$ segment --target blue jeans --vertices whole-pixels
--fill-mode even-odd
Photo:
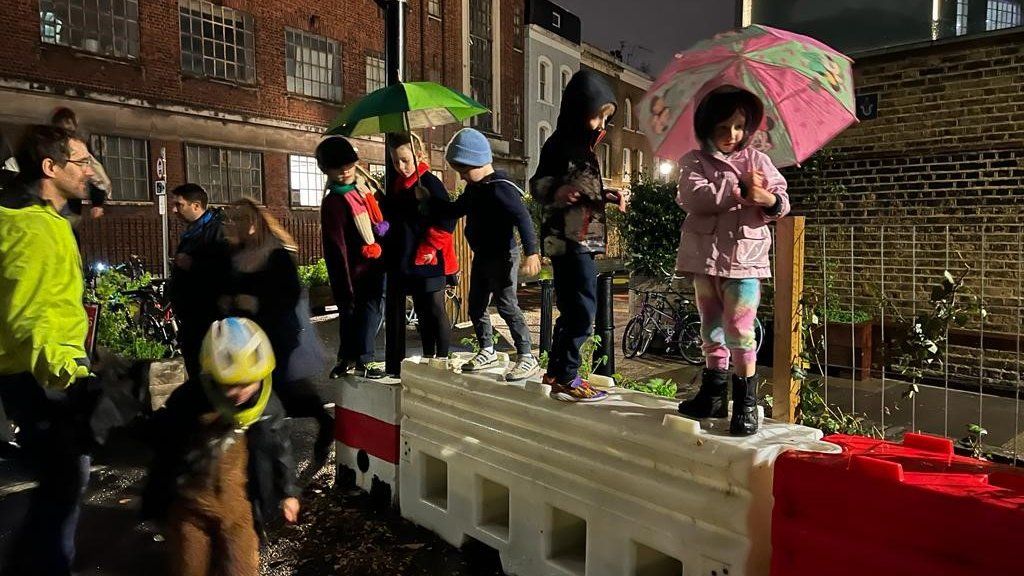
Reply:
[[[75,552],[75,533],[80,512],[80,502],[88,482],[91,460],[78,446],[80,432],[75,427],[75,420],[61,394],[44,391],[30,375],[0,376],[0,394],[9,417],[19,425],[18,440],[22,447],[25,461],[39,485],[33,491],[24,523],[13,543],[4,574],[58,576],[69,575]]]
[[[596,313],[597,293],[596,266],[593,253],[575,253],[570,251],[565,254],[551,257],[556,304],[560,315],[554,326],[552,347],[547,368],[547,374],[554,377],[560,383],[567,383],[577,377],[581,361],[580,349],[592,332]]]

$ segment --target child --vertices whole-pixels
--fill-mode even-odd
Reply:
[[[784,179],[765,154],[748,146],[752,135],[758,130],[763,118],[763,105],[752,93],[725,86],[709,94],[697,108],[694,119],[695,131],[703,149],[690,151],[681,161],[677,202],[687,213],[682,229],[676,265],[676,273],[692,275],[699,314],[706,362],[700,389],[695,397],[678,405],[681,414],[694,418],[723,417],[727,416],[727,389],[730,355],[735,366],[732,382],[733,405],[730,432],[737,435],[751,435],[758,429],[755,380],[756,344],[754,337],[754,322],[760,298],[760,279],[770,277],[769,259],[771,239],[767,224],[786,215],[790,207]]]
[[[382,315],[384,284],[381,246],[377,241],[386,234],[389,226],[383,219],[371,182],[357,173],[358,152],[343,136],[328,137],[317,146],[316,155],[319,168],[327,177],[326,194],[321,205],[322,240],[325,260],[334,298],[339,310],[340,343],[337,356],[337,363],[330,373],[330,378],[337,378],[346,373],[354,363],[357,374],[377,380],[385,375],[381,368],[370,364],[375,357],[375,339]]]
[[[280,416],[280,405],[272,394],[270,376],[275,366],[274,354],[265,332],[252,320],[232,317],[213,323],[201,347],[201,385],[188,388],[202,391],[199,397],[178,396],[155,415],[156,436],[163,448],[157,452],[144,503],[144,511],[166,515],[173,573],[185,576],[220,574],[235,576],[257,576],[259,569],[259,530],[262,534],[263,519],[279,512],[289,524],[297,521],[299,506],[288,432]]]
[[[568,402],[593,402],[603,400],[608,394],[594,388],[579,376],[580,348],[591,333],[596,311],[596,273],[594,255],[604,252],[606,240],[604,204],[617,202],[620,210],[625,211],[628,194],[604,189],[595,148],[605,136],[605,125],[617,108],[613,90],[600,75],[583,69],[572,77],[564,92],[556,130],[543,146],[537,170],[530,182],[531,196],[543,206],[542,244],[544,252],[552,261],[557,306],[560,314],[555,327],[553,344],[543,382],[551,386],[553,398]]]
[[[539,250],[530,215],[522,199],[523,192],[508,179],[508,175],[494,170],[490,145],[486,137],[477,130],[467,128],[457,132],[447,147],[446,161],[467,182],[467,186],[455,202],[432,201],[427,204],[429,213],[448,218],[467,217],[465,232],[467,240],[474,254],[468,303],[470,317],[474,325],[480,351],[462,367],[463,371],[478,371],[497,365],[498,359],[493,346],[493,330],[487,310],[493,296],[498,312],[509,326],[517,352],[517,364],[505,375],[508,381],[524,380],[537,372],[539,364],[531,352],[530,334],[517,299],[518,273],[520,257],[513,230],[518,229],[526,259],[523,267],[526,275],[537,275],[540,270]]]
[[[386,246],[390,274],[387,282],[398,282],[412,298],[422,340],[424,357],[448,358],[452,330],[445,311],[444,290],[448,276],[458,273],[458,264],[452,239],[455,223],[453,219],[422,215],[420,208],[420,196],[433,198],[442,202],[451,202],[443,183],[430,170],[429,165],[414,152],[411,135],[404,133],[389,134],[389,154],[398,174],[396,180],[390,182],[388,194],[382,199],[382,210],[391,227]]]

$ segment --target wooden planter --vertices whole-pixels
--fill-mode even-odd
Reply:
[[[309,302],[311,312],[321,312],[327,307],[335,304],[330,286],[311,286],[309,289]]]
[[[830,322],[827,325],[826,339],[827,343],[827,355],[826,362],[828,367],[846,374],[852,373],[855,380],[863,380],[870,377],[872,362],[872,321],[868,320],[857,324],[846,323]],[[815,338],[819,338],[824,327],[820,326],[815,328]]]

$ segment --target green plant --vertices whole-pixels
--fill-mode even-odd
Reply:
[[[580,349],[581,357],[581,362],[579,370],[580,377],[584,379],[589,378],[593,371],[606,363],[608,359],[606,355],[596,358],[593,357],[601,342],[601,338],[598,334],[593,334],[584,342]]]
[[[978,424],[968,424],[967,429],[968,435],[958,442],[971,452],[972,457],[980,459],[986,459],[986,454],[983,449],[983,445],[982,438],[989,433],[987,430]]]
[[[653,378],[646,380],[642,380],[626,377],[619,373],[615,373],[612,377],[615,381],[617,386],[628,389],[651,394],[668,398],[674,398],[678,391],[678,387],[671,379]]]
[[[627,264],[632,272],[642,275],[661,277],[665,270],[673,270],[679,242],[679,230],[685,215],[675,202],[677,184],[657,182],[649,178],[637,175],[631,185],[630,190],[631,195],[629,212],[622,214],[615,210],[609,210],[608,215],[610,224],[617,227],[625,247]]]
[[[301,284],[306,287],[321,286],[329,286],[330,282],[325,260],[322,258],[312,264],[298,267],[298,272]]]
[[[87,289],[84,296],[85,301],[101,305],[96,327],[96,343],[110,350],[115,354],[129,358],[143,360],[153,360],[167,357],[168,350],[166,346],[146,337],[136,319],[138,315],[138,304],[124,292],[140,289],[153,281],[148,272],[134,279],[112,268],[99,273],[96,278],[94,285]]]

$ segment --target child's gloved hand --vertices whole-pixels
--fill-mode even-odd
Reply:
[[[281,504],[282,513],[285,520],[288,524],[293,524],[297,523],[300,510],[300,504],[298,499],[294,497],[282,499]]]
[[[372,225],[375,235],[379,238],[385,236],[389,230],[390,226],[389,221],[381,221]]]
[[[418,266],[422,266],[435,264],[437,260],[436,252],[432,249],[421,249],[416,254],[414,260],[414,264]]]

